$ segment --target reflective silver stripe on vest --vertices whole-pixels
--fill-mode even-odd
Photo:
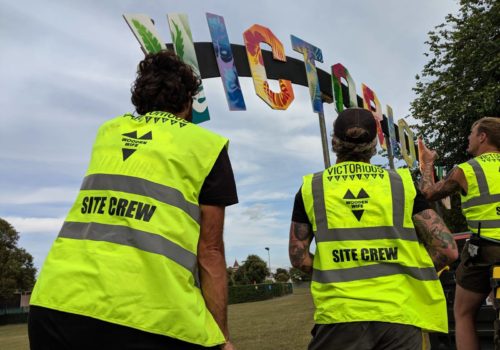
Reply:
[[[329,229],[326,231],[319,231],[315,232],[316,242],[318,242],[360,240],[392,239],[400,239],[410,241],[419,241],[415,233],[414,229],[408,228],[398,228],[391,226],[381,226],[379,227],[353,228]]]
[[[63,225],[58,237],[67,238],[108,242],[133,247],[147,252],[162,255],[182,266],[192,273],[194,277],[195,284],[198,288],[200,284],[198,273],[198,265],[196,255],[162,236],[124,226],[95,223],[90,223],[72,222],[66,221]]]
[[[200,210],[198,206],[186,200],[181,192],[177,189],[136,177],[123,175],[105,174],[93,174],[85,177],[80,190],[103,190],[118,191],[140,195],[152,198],[163,203],[177,207],[185,212],[200,225]]]
[[[473,159],[468,162],[472,167],[474,171],[477,180],[478,186],[479,191],[481,195],[490,193],[489,192],[489,191],[485,173],[478,161],[475,159]]]
[[[380,264],[367,265],[358,267],[330,270],[325,270],[325,271],[314,269],[312,279],[313,281],[321,283],[331,283],[348,282],[379,277],[401,274],[408,275],[418,280],[426,281],[429,280],[437,280],[438,278],[436,271],[434,267],[422,268],[403,266],[396,263],[378,263]]]
[[[479,223],[481,223],[481,229],[492,228],[500,228],[500,220],[467,220],[467,222],[468,226],[472,228],[477,230],[479,226]]]
[[[479,163],[475,158],[467,162],[469,163],[473,169],[478,184],[479,196],[475,197],[467,201],[462,203],[462,209],[466,209],[475,206],[487,204],[491,204],[496,202],[500,202],[500,194],[490,195],[489,188],[487,183],[486,176],[483,169]]]
[[[317,231],[315,234],[317,242],[318,240],[319,242],[318,235],[326,234],[328,230],[325,202],[324,197],[323,172],[318,172],[313,175],[312,183],[313,205],[314,212]]]
[[[476,206],[487,204],[500,203],[500,194],[494,194],[496,195],[483,196],[475,197],[461,204],[462,209],[466,209],[471,207]]]
[[[341,228],[329,229],[327,225],[323,183],[323,172],[314,173],[312,181],[313,205],[317,229],[315,236],[316,242],[355,240],[394,239],[401,239],[411,241],[418,241],[414,228],[403,228],[404,217],[405,195],[402,180],[398,173],[389,170],[389,174],[392,196],[393,226],[356,228]]]

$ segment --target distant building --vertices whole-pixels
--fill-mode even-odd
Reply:
[[[29,307],[30,303],[31,293],[33,292],[29,291],[18,291],[20,292],[15,293],[20,295],[20,305],[18,305],[22,308],[26,308]]]
[[[234,271],[232,272],[236,272],[239,268],[240,266],[236,258],[232,267],[228,267],[230,268]]]

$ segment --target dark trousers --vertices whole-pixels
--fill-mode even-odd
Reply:
[[[353,322],[349,323],[328,324],[324,325],[316,324],[311,332],[313,337],[309,345],[308,350],[422,350],[422,342],[423,338],[421,329],[413,326],[393,323],[381,322]]]
[[[188,343],[172,338],[142,331],[132,328],[106,322],[88,317],[35,306],[31,306],[29,316],[28,331],[31,350],[114,350],[189,350],[216,349],[220,347],[207,348],[194,344]]]

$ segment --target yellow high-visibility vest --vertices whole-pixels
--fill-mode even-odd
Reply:
[[[446,304],[444,294],[432,261],[423,244],[418,240],[412,220],[413,203],[416,192],[408,169],[389,171],[374,165],[360,162],[342,162],[319,173],[308,175],[303,178],[302,192],[305,208],[313,229],[316,243],[311,290],[316,309],[314,319],[319,324],[366,321],[377,321],[412,325],[428,331],[448,332]]]
[[[477,233],[480,222],[481,224],[480,237],[500,241],[500,153],[485,153],[457,166],[463,170],[468,186],[468,190],[466,195],[461,194],[461,203],[462,211],[467,221],[469,229],[474,233]]]
[[[210,172],[221,150],[229,144],[227,139],[166,112],[153,112],[142,116],[124,115],[111,120],[102,125],[95,140],[90,163],[77,198],[64,223],[62,228],[45,261],[31,298],[31,304],[89,317],[209,347],[224,343],[224,336],[207,307],[201,292],[198,274],[197,249],[200,233],[200,212],[198,198],[205,179]]]

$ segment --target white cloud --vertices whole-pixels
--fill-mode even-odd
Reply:
[[[22,191],[17,191],[9,193],[4,193],[0,194],[0,202],[19,205],[20,204],[37,204],[60,203],[69,203],[73,202],[78,192],[78,188],[52,187],[42,187],[44,188],[33,189]]]
[[[287,238],[283,236],[283,233],[288,234],[288,232],[283,232],[283,227],[285,227],[290,223],[280,218],[281,213],[275,210],[272,206],[260,203],[248,206],[244,205],[240,205],[233,207],[227,209],[225,224],[225,241],[228,248],[241,247],[258,244],[277,245],[282,245],[287,246],[288,242]]]
[[[275,191],[270,192],[263,190],[259,190],[261,191],[257,191],[245,196],[245,201],[249,202],[256,201],[263,201],[281,200],[288,199],[293,197],[292,193],[281,192]]]
[[[255,23],[269,27],[282,42],[287,56],[301,59],[301,55],[291,49],[290,33],[322,49],[324,62],[316,65],[328,72],[332,64],[341,62],[348,68],[355,81],[359,95],[362,82],[366,82],[377,94],[383,106],[391,104],[396,118],[407,115],[415,76],[424,63],[424,42],[431,27],[443,21],[445,15],[458,7],[457,3],[426,0],[412,3],[389,0],[381,2],[358,1],[313,2],[308,6],[283,0],[256,0],[248,3],[213,0],[142,2],[131,0],[105,2],[96,0],[69,2],[56,0],[49,3],[29,0],[22,2],[2,3],[0,13],[1,51],[6,52],[0,65],[0,74],[9,86],[0,96],[3,111],[0,132],[0,162],[5,170],[0,175],[0,213],[9,218],[19,231],[31,237],[40,232],[57,234],[68,206],[53,204],[71,203],[77,193],[99,124],[112,117],[131,110],[129,91],[138,61],[144,55],[121,15],[125,13],[145,13],[154,18],[165,41],[171,42],[165,14],[173,12],[188,13],[193,37],[196,42],[211,40],[204,13],[211,12],[224,16],[231,43],[242,45],[242,33]],[[308,88],[293,85],[296,99],[287,111],[274,111],[256,96],[252,79],[239,77],[248,111],[230,113],[219,77],[205,80],[204,85],[212,120],[202,125],[231,139],[230,155],[237,181],[240,204],[227,209],[226,235],[229,252],[239,258],[262,249],[262,245],[271,247],[274,262],[285,264],[288,260],[286,251],[290,209],[302,175],[322,169],[323,161],[317,116],[312,112]],[[39,264],[52,239],[42,242],[26,241],[36,252]],[[332,105],[324,105],[328,136],[336,114]]]
[[[54,218],[47,218],[25,217],[11,217],[7,216],[2,218],[10,223],[21,235],[30,234],[50,234],[54,236],[58,233],[64,221],[64,217]]]

